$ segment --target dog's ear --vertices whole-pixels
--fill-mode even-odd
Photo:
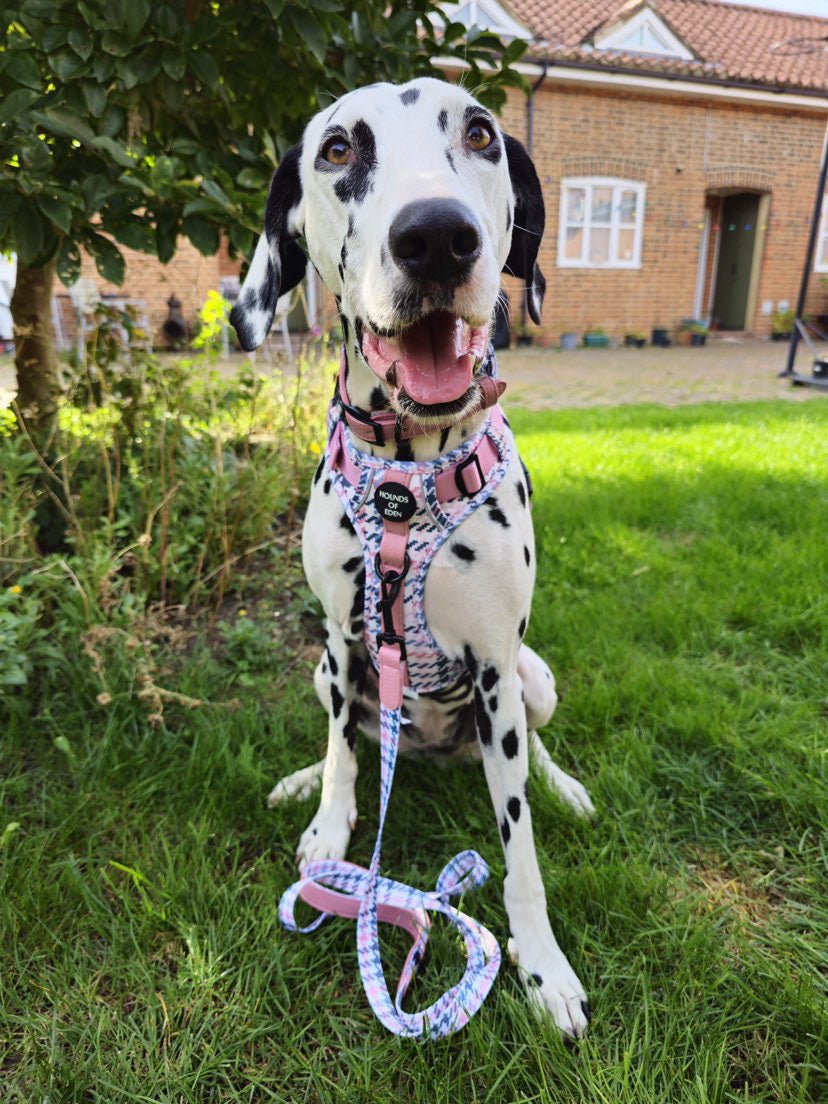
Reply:
[[[252,351],[261,345],[270,331],[278,297],[293,289],[304,277],[307,258],[295,239],[300,231],[301,211],[303,194],[300,173],[301,142],[285,154],[271,182],[266,206],[264,231],[259,240],[239,297],[228,318],[236,331],[240,344],[245,351]]]
[[[522,144],[507,134],[503,134],[508,166],[515,202],[511,247],[503,271],[520,278],[524,283],[529,313],[535,323],[540,325],[542,304],[546,287],[546,281],[536,262],[545,224],[545,210],[541,186],[534,164]]]

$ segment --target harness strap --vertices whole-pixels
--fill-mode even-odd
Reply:
[[[365,442],[381,446],[394,440],[402,441],[440,431],[454,424],[453,420],[435,424],[426,424],[405,416],[400,417],[390,410],[367,412],[351,405],[347,391],[345,376],[345,352],[343,347],[341,355],[339,377],[339,394],[345,419],[352,433]],[[476,380],[481,392],[481,402],[468,414],[477,413],[496,405],[506,386],[506,382],[482,374]]]

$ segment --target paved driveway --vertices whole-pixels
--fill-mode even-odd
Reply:
[[[750,339],[720,339],[701,348],[583,349],[567,352],[556,349],[513,349],[499,354],[500,374],[509,384],[505,400],[535,409],[652,402],[668,405],[706,401],[745,401],[753,399],[782,398],[799,401],[820,398],[828,400],[828,392],[806,387],[794,387],[776,376],[785,365],[787,345]],[[7,405],[14,393],[14,367],[10,356],[0,358],[0,404]],[[218,365],[220,369],[231,374],[248,361],[241,353]],[[800,346],[797,362],[799,372],[810,373],[810,359],[804,346]],[[259,370],[266,373],[270,367],[267,352],[258,359]]]
[[[720,339],[701,348],[684,347],[631,349],[579,349],[569,352],[550,349],[514,349],[499,354],[500,374],[509,384],[504,400],[537,409],[650,402],[668,405],[706,401],[745,401],[770,398],[805,400],[817,397],[828,400],[828,392],[808,387],[795,387],[776,376],[786,365],[787,344],[749,339]],[[802,344],[797,355],[797,371],[810,374],[811,360]]]

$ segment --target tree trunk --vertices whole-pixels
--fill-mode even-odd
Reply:
[[[41,430],[51,427],[57,412],[57,402],[61,389],[58,370],[58,360],[53,338],[51,315],[51,300],[56,261],[52,260],[40,267],[28,267],[18,262],[15,290],[11,302],[15,344],[15,358],[18,388],[17,403],[28,423]]]

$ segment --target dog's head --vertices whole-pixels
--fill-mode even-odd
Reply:
[[[285,155],[273,179],[266,206],[265,226],[231,319],[244,349],[258,348],[269,332],[278,296],[297,285],[305,273],[306,257],[296,238],[304,237],[308,256],[339,304],[346,340],[359,364],[379,378],[396,410],[419,417],[462,415],[474,406],[478,392],[472,374],[486,348],[502,270],[517,276],[525,284],[529,314],[539,324],[545,281],[536,263],[544,222],[543,198],[534,166],[521,144],[502,132],[494,116],[457,85],[423,77],[403,86],[378,84],[347,94],[310,120],[301,142]]]

